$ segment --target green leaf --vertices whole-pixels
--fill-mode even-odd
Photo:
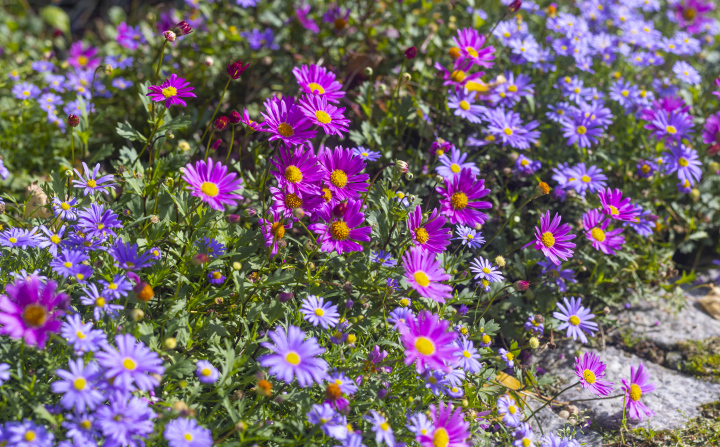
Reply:
[[[40,13],[43,20],[53,27],[63,31],[66,35],[70,35],[70,21],[69,17],[65,11],[59,7],[51,5],[42,9]]]
[[[160,126],[160,127],[156,133],[157,135],[161,135],[165,132],[169,130],[173,130],[180,129],[186,127],[191,124],[192,121],[190,117],[185,115],[181,115],[169,121]]]
[[[114,151],[113,145],[108,144],[104,144],[99,150],[94,153],[90,159],[89,164],[94,164],[98,162],[111,156]]]
[[[146,137],[136,130],[126,121],[123,123],[118,123],[116,130],[120,137],[128,139],[132,141],[139,141],[143,142],[143,143],[147,141]]]

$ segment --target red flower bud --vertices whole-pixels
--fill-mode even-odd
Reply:
[[[515,290],[520,291],[524,291],[528,289],[530,283],[527,281],[521,280],[519,280],[514,283]]]
[[[174,29],[173,30],[177,36],[183,36],[192,33],[193,31],[189,24],[185,21],[182,21],[175,25]]]
[[[244,65],[241,60],[231,63],[227,67],[227,72],[230,77],[234,80],[240,79],[239,78],[249,66],[250,64],[248,63]]]
[[[342,202],[340,203],[334,207],[333,212],[333,216],[337,218],[344,216],[345,213],[348,207],[346,202]]]
[[[216,131],[220,131],[225,130],[228,124],[229,120],[229,118],[225,116],[220,116],[222,117],[217,118],[214,124],[214,127]]]
[[[78,116],[71,114],[68,117],[67,122],[70,127],[77,127],[79,124],[79,120]]]
[[[232,111],[230,114],[230,122],[235,125],[241,122],[242,116],[236,111]]]
[[[514,13],[515,12],[516,12],[521,8],[522,4],[522,0],[514,0],[509,6],[509,10]]]
[[[196,265],[201,265],[207,263],[210,259],[208,255],[201,253],[197,253],[193,258],[192,262]]]
[[[415,58],[417,54],[417,50],[415,46],[412,46],[405,51],[405,55],[408,60],[414,59]]]
[[[236,224],[240,222],[241,218],[239,215],[234,214],[230,214],[226,216],[226,220],[227,222],[232,224]]]
[[[221,139],[217,139],[211,146],[211,147],[213,150],[217,150],[221,144],[222,142],[222,140]]]
[[[708,147],[707,151],[708,155],[709,155],[713,156],[718,154],[719,151],[720,153],[720,144],[716,143],[714,143]]]

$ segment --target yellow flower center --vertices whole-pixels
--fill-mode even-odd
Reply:
[[[123,362],[123,365],[126,369],[131,371],[135,369],[136,367],[137,366],[135,361],[129,358],[125,358]]]
[[[484,267],[482,268],[482,272],[486,274],[490,274],[491,272],[490,268]]]
[[[605,241],[606,237],[606,236],[603,230],[599,228],[593,228],[591,231],[591,235],[596,241],[601,242]]]
[[[641,166],[641,171],[643,174],[647,174],[650,172],[651,168],[649,165],[645,164]]]
[[[473,46],[469,46],[465,48],[467,52],[470,56],[470,57],[474,58],[478,57],[478,53]]]
[[[325,93],[325,92],[324,88],[320,85],[316,83],[310,83],[309,82],[308,87],[311,91],[311,92],[316,93],[321,95]]]
[[[50,239],[53,244],[57,244],[60,243],[61,239],[55,234],[51,236]]]
[[[482,337],[482,342],[485,344],[489,344],[491,341],[491,337],[486,334],[485,333]]]
[[[217,271],[216,271],[212,273],[213,279],[218,280],[222,278],[222,276],[221,272]]]
[[[511,128],[507,127],[504,129],[504,133],[508,136],[514,135],[513,134],[513,130]]]
[[[17,242],[17,238],[13,237],[9,237],[11,238],[8,238],[9,242],[13,243],[13,244]]]
[[[287,181],[294,184],[299,182],[303,180],[303,175],[299,168],[298,169],[295,165],[291,165],[286,168],[284,175]]]
[[[25,441],[29,442],[33,441],[36,437],[36,433],[32,430],[27,430],[24,435],[24,437]]]
[[[576,132],[580,135],[584,135],[587,131],[586,127],[584,126],[578,126],[576,130]]]
[[[86,338],[86,336],[83,332],[79,331],[77,331],[76,334],[77,338],[82,340],[82,339]]]
[[[85,389],[86,385],[87,384],[85,379],[83,378],[78,378],[74,380],[73,384],[74,388],[78,390],[82,390]]]
[[[88,62],[88,58],[84,56],[79,56],[77,59],[78,64],[82,66],[85,66]]]
[[[465,350],[463,351],[463,355],[465,358],[469,358],[471,357],[471,353],[469,351]]]
[[[104,228],[104,224],[100,223],[97,226],[98,229],[101,230]]]
[[[302,201],[297,195],[291,193],[286,195],[284,200],[285,204],[287,207],[292,209],[301,207],[303,202]]]
[[[466,76],[464,71],[460,70],[456,70],[451,73],[450,77],[452,81],[460,83],[464,80]]]
[[[337,187],[342,188],[346,186],[348,181],[348,177],[344,171],[337,169],[331,173],[330,177],[330,181],[333,185]]]
[[[161,90],[163,97],[168,98],[173,97],[177,95],[177,89],[171,86],[169,86]]]
[[[583,376],[585,380],[588,384],[594,384],[596,381],[596,377],[593,371],[587,369],[583,371]]]
[[[541,239],[542,244],[547,248],[552,248],[555,244],[555,238],[552,232],[546,232],[542,234]]]
[[[209,368],[203,368],[201,371],[201,375],[206,377],[211,375],[212,373],[211,369]]]
[[[383,431],[386,431],[390,429],[390,425],[386,422],[383,422],[380,426]]]
[[[457,192],[452,195],[451,200],[451,204],[453,208],[457,210],[461,210],[465,208],[468,204],[468,198],[466,194],[461,192]]]
[[[512,405],[511,404],[508,408],[508,412],[512,415],[514,415],[517,411],[516,407]]]
[[[43,325],[46,321],[48,316],[47,312],[43,306],[36,304],[30,304],[25,307],[22,315],[25,322],[28,326],[35,327],[39,327]]]
[[[323,309],[319,308],[316,308],[314,311],[315,315],[321,317],[325,314],[324,313]]]
[[[70,262],[66,262],[62,264],[65,266],[63,267],[70,268],[74,265]]]
[[[415,228],[415,233],[416,241],[421,244],[425,244],[429,239],[429,234],[427,230],[421,227],[416,229]]]
[[[88,187],[93,188],[97,185],[97,182],[94,180],[88,180],[86,183]]]
[[[641,398],[642,392],[641,388],[636,384],[632,384],[631,383],[629,395],[630,393],[630,399],[633,401],[637,401]]]
[[[623,90],[622,89],[621,94],[623,97],[627,97],[629,95],[629,91],[627,90]]]
[[[507,361],[512,361],[514,359],[514,355],[510,352],[507,352],[505,355],[507,359]]]
[[[521,160],[520,164],[522,164],[520,165],[524,167],[528,165],[529,165],[529,161],[527,159],[522,159],[524,160]]]
[[[435,346],[433,342],[429,339],[420,335],[415,341],[414,345],[417,351],[426,356],[431,355],[435,352]]]
[[[84,278],[84,274],[80,273],[77,273],[75,276],[78,281],[82,281]]]
[[[285,229],[281,222],[276,222],[272,224],[271,229],[271,233],[276,239],[280,239],[284,237],[285,231]]]
[[[83,429],[88,430],[91,426],[91,421],[87,419],[84,419],[80,424],[80,425]]]
[[[433,437],[433,447],[447,447],[449,444],[449,437],[448,433],[446,429],[441,427],[435,430]]]
[[[696,15],[696,10],[692,8],[687,8],[689,9],[685,9],[682,14],[684,18],[684,19],[689,21],[694,19]]]
[[[470,105],[467,101],[463,100],[462,100],[459,105],[461,109],[466,111],[470,109]]]
[[[292,365],[298,365],[300,362],[300,358],[298,354],[294,352],[290,351],[285,357],[286,361]]]
[[[322,196],[326,203],[330,201],[332,198],[332,192],[327,187],[323,187],[322,190]]]
[[[187,441],[191,441],[193,440],[193,436],[189,433],[185,433],[184,435],[184,439]]]
[[[672,126],[673,125],[668,125],[666,128],[666,132],[669,134],[673,134],[673,135],[677,133],[677,131],[676,127]]]
[[[522,443],[523,447],[530,447],[532,441],[528,438],[523,438]]]
[[[581,181],[585,183],[589,183],[591,182],[591,178],[587,175],[583,175],[581,178]]]
[[[461,170],[460,166],[458,164],[452,163],[454,164],[451,164],[450,168],[453,173],[459,173]]]
[[[367,152],[363,152],[360,154],[364,157],[368,157],[369,155],[369,153]]]
[[[426,287],[430,284],[430,280],[427,275],[427,274],[421,271],[416,271],[413,276],[416,283],[422,287]]]
[[[109,283],[107,287],[108,287],[108,289],[112,290],[116,290],[118,286],[116,285],[118,284],[113,283]]]
[[[616,206],[610,205],[608,207],[610,210],[612,215],[619,215],[619,211]]]
[[[67,202],[63,202],[60,206],[62,209],[66,211],[70,209],[72,207]]]
[[[573,315],[568,320],[571,325],[575,326],[579,326],[580,322],[581,322],[578,316],[574,315]]]
[[[282,123],[278,125],[277,129],[280,134],[285,137],[290,137],[294,135],[294,130],[292,126],[287,123]]]
[[[332,237],[336,240],[342,241],[348,238],[350,231],[346,223],[342,221],[334,221],[330,226],[330,232]]]
[[[683,157],[680,157],[678,160],[678,164],[682,167],[687,167],[689,163],[687,159]]]
[[[219,189],[217,185],[211,182],[203,182],[200,188],[202,192],[206,195],[210,197],[216,197],[219,193]]]
[[[331,122],[331,117],[327,112],[320,110],[319,110],[315,112],[316,119],[323,124],[327,124]]]

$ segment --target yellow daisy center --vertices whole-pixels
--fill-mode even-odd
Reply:
[[[449,444],[449,435],[446,429],[441,427],[435,430],[433,437],[433,447],[447,447]]]
[[[316,93],[321,95],[325,93],[324,89],[320,84],[316,83],[309,83],[307,87],[311,92]]]
[[[335,240],[339,240],[341,241],[347,239],[350,231],[346,223],[342,221],[334,221],[330,226],[330,231],[331,235]]]
[[[75,379],[73,383],[74,388],[78,390],[82,390],[85,389],[86,385],[86,381],[84,378],[80,377],[80,378]]]
[[[454,164],[451,164],[450,168],[453,173],[459,173],[461,170],[460,166],[458,164],[452,163]]]
[[[201,375],[207,377],[211,375],[212,373],[211,369],[209,368],[203,368],[201,371]]]
[[[485,333],[482,337],[482,342],[485,344],[489,344],[491,341],[491,337],[486,334]]]
[[[281,222],[276,222],[272,224],[271,229],[271,233],[275,238],[279,239],[283,238],[285,233],[285,229]]]
[[[219,189],[217,185],[211,182],[203,182],[200,188],[202,192],[206,195],[210,197],[216,197],[219,193]]]
[[[347,174],[343,170],[336,169],[331,173],[330,178],[330,182],[335,186],[341,188],[346,187],[348,180]]]
[[[453,208],[457,210],[461,210],[465,208],[468,204],[468,198],[466,194],[461,192],[457,192],[452,195],[451,200],[451,204]]]
[[[83,66],[87,65],[88,61],[88,58],[84,56],[79,56],[77,59],[78,64],[82,66]]]
[[[459,105],[459,106],[461,109],[466,111],[470,109],[470,105],[467,101],[463,100],[462,100]]]
[[[601,242],[605,241],[606,237],[606,236],[603,230],[599,228],[593,228],[591,231],[591,235],[596,241]]]
[[[60,243],[61,239],[55,234],[51,236],[50,239],[53,244],[57,244]]]
[[[588,384],[594,384],[596,381],[596,377],[594,372],[590,370],[587,369],[583,371],[583,377]]]
[[[524,160],[521,160],[520,164],[522,164],[520,165],[524,167],[528,165],[529,165],[529,161],[527,159],[522,159]]]
[[[25,441],[29,442],[33,441],[36,437],[36,433],[32,430],[27,430],[24,435],[24,437]]]
[[[629,395],[630,393],[630,399],[633,401],[637,401],[641,398],[642,392],[641,388],[636,384],[632,384],[631,383]]]
[[[416,283],[422,287],[426,287],[430,284],[430,280],[427,275],[427,274],[421,271],[416,271],[413,276],[414,279]]]
[[[35,327],[39,327],[43,325],[46,321],[48,316],[47,312],[43,306],[36,304],[29,304],[24,310],[22,315],[25,322],[28,326]]]
[[[456,70],[451,73],[450,77],[452,81],[460,83],[464,80],[466,76],[464,71],[460,70]]]
[[[677,131],[676,127],[672,126],[673,125],[668,125],[666,128],[666,132],[669,134],[676,134],[677,132]]]
[[[581,181],[585,183],[589,183],[591,182],[591,178],[587,175],[583,175],[581,178]]]
[[[571,325],[575,326],[579,326],[580,322],[581,322],[578,316],[574,315],[573,315],[568,320]]]
[[[610,205],[608,207],[610,210],[612,215],[619,215],[619,211],[616,206]]]
[[[285,204],[287,207],[292,209],[301,207],[303,202],[302,201],[298,196],[292,193],[286,195],[284,200]]]
[[[332,192],[327,187],[323,187],[322,190],[322,196],[326,203],[330,201],[332,198]]]
[[[222,276],[221,272],[217,271],[216,271],[212,273],[213,279],[218,280],[222,278]]]
[[[421,227],[422,228],[419,228],[415,229],[415,237],[417,242],[421,244],[425,244],[429,239],[429,234],[427,230]]]
[[[469,358],[471,357],[471,353],[469,351],[465,350],[463,351],[463,355],[465,358]]]
[[[516,407],[512,405],[511,404],[508,408],[508,412],[512,415],[514,415],[517,411]]]
[[[169,86],[161,90],[163,97],[168,98],[176,96],[178,92],[176,88],[171,86]]]
[[[386,422],[383,422],[380,426],[383,431],[386,431],[390,429],[390,425]]]
[[[331,117],[327,112],[320,110],[319,110],[315,112],[316,119],[323,124],[327,124],[331,122]]]
[[[281,135],[285,137],[289,137],[293,136],[295,131],[291,125],[287,123],[280,123],[277,128],[277,130]]]
[[[189,433],[185,433],[184,435],[184,439],[187,441],[191,441],[193,440],[193,436]]]
[[[94,188],[97,184],[97,182],[96,181],[91,179],[86,182],[86,185],[91,188]]]
[[[319,308],[316,308],[314,311],[315,315],[321,317],[325,314],[324,313],[323,309]]]
[[[416,340],[414,345],[417,351],[424,355],[432,355],[435,351],[435,346],[433,342],[429,339],[425,337],[420,336]]]
[[[292,352],[287,353],[285,358],[287,362],[293,365],[298,365],[300,362],[300,358],[298,354],[294,352],[290,351]]]
[[[583,135],[587,132],[587,128],[584,126],[578,126],[576,130],[576,131],[579,135]]]
[[[478,53],[473,46],[469,46],[465,48],[467,52],[470,56],[470,57],[474,58],[478,57]]]
[[[547,248],[552,248],[555,244],[555,238],[552,232],[546,232],[542,234],[541,239],[542,244]]]
[[[8,238],[9,242],[13,243],[13,244],[17,242],[17,238],[13,237],[9,237],[11,238]]]
[[[490,274],[491,272],[490,268],[484,267],[482,268],[482,272],[486,274]]]
[[[134,370],[137,366],[135,361],[129,358],[125,358],[123,361],[123,367],[127,369],[128,370]]]
[[[651,168],[649,165],[645,164],[641,166],[641,171],[643,174],[647,174],[650,172]]]
[[[507,127],[504,129],[504,133],[508,136],[514,135],[513,134],[513,130],[511,128]]]
[[[77,331],[76,334],[77,338],[82,340],[82,339],[86,338],[86,336],[83,332],[79,331]]]
[[[60,206],[62,209],[66,211],[70,209],[71,207],[67,202],[63,202]]]
[[[90,428],[91,426],[92,425],[90,420],[86,419],[80,423],[80,424],[82,428],[86,430]]]
[[[687,167],[689,163],[687,159],[683,157],[680,157],[678,160],[678,164],[682,167]]]

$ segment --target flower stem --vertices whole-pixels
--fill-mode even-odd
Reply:
[[[233,124],[231,131],[231,141],[230,146],[228,150],[225,162],[226,166],[227,165],[231,153],[233,148],[234,142],[235,127]]]
[[[209,155],[209,149],[212,139],[213,136],[215,132],[215,130],[213,130],[208,140],[206,148],[205,156],[204,158],[206,163]]]
[[[213,125],[215,117],[216,116],[221,104],[224,97],[224,95],[232,79],[233,78],[229,78],[224,88],[217,106],[205,131],[203,135],[199,141],[199,145],[201,145],[203,140],[207,134],[209,130]]]
[[[502,231],[511,219],[523,208],[531,201],[537,197],[538,197],[538,195],[534,195],[529,198],[519,207],[513,212],[503,224],[493,237],[485,243],[485,246],[489,246],[489,245]]]
[[[547,402],[537,409],[533,411],[531,415],[525,419],[525,421],[529,420],[532,417],[538,412],[544,408],[562,394],[566,391],[567,391],[576,386],[580,384],[580,382],[577,382],[573,384],[562,390],[552,398],[549,400]]]

